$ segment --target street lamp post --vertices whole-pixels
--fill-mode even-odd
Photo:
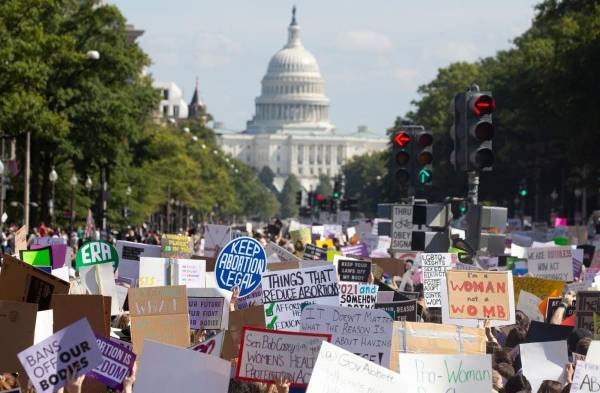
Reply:
[[[128,228],[130,225],[130,197],[132,193],[132,189],[131,186],[128,185],[126,189],[127,202],[126,211],[126,217]]]
[[[55,184],[58,179],[58,175],[55,169],[52,165],[52,169],[49,175],[49,179],[51,183],[51,198],[48,204],[49,209],[49,213],[51,217],[51,225],[53,228],[54,224],[54,220],[55,214],[54,215],[55,195]]]
[[[85,181],[84,185],[87,191],[88,200],[90,198],[90,194],[93,184],[92,180],[89,175],[88,175]]]
[[[73,229],[73,224],[75,216],[74,206],[75,202],[75,188],[78,182],[78,179],[75,173],[73,173],[69,181],[69,183],[71,186],[71,190],[70,211],[70,233]]]

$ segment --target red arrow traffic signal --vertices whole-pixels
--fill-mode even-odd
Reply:
[[[394,139],[394,143],[400,147],[404,147],[409,143],[411,139],[408,135],[408,134],[403,131],[399,131],[395,136]]]

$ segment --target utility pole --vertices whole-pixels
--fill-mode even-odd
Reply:
[[[29,226],[30,204],[30,153],[31,149],[30,134],[30,130],[26,134],[26,153],[25,162],[24,185],[24,200],[23,204],[24,220],[24,225]]]

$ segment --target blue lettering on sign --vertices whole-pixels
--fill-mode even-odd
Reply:
[[[248,237],[239,237],[229,242],[220,252],[217,258],[215,272],[218,284],[220,288],[230,290],[237,286],[240,290],[240,297],[248,296],[260,283],[262,275],[266,269],[267,258],[265,250],[259,242],[252,238]]]

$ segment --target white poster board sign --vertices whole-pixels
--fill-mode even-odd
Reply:
[[[349,308],[317,305],[308,305],[302,311],[301,331],[310,332],[332,333],[332,344],[351,352],[361,357],[384,367],[389,366],[393,329],[393,320],[384,310],[353,309]]]
[[[161,245],[154,245],[138,243],[121,240],[117,240],[116,245],[116,249],[120,260],[118,271],[119,277],[123,277],[135,282],[139,276],[139,265],[140,257],[161,257]]]
[[[420,253],[417,258],[417,266],[422,267],[422,278],[424,297],[427,307],[438,308],[442,306],[441,295],[441,282],[446,280],[446,270],[452,266],[455,261],[456,255],[449,253]]]
[[[568,361],[568,353],[566,341],[553,341],[549,342],[520,344],[520,352],[523,374],[526,375],[532,387],[532,391],[537,392],[540,386],[544,380],[553,380],[561,382],[565,381],[564,368]]]
[[[138,285],[140,288],[147,287],[154,287],[165,286],[169,284],[167,280],[169,264],[169,258],[141,257],[139,264],[139,276]]]
[[[172,269],[171,280],[171,285],[186,285],[187,288],[204,288],[206,285],[206,261],[201,259],[178,259],[173,261],[171,268]]]
[[[403,391],[400,381],[400,375],[384,367],[380,366],[332,344],[323,341],[306,393],[387,393]]]
[[[448,392],[461,393],[490,392],[492,384],[492,364],[490,355],[465,355],[453,354],[451,355],[402,353],[398,355],[401,373],[400,378],[405,391],[413,392],[444,393]]]
[[[212,256],[216,257],[219,250],[225,246],[231,239],[231,229],[229,226],[212,224],[207,224],[204,234],[204,255],[207,256],[212,257]]]
[[[570,391],[570,393],[597,393],[600,389],[600,365],[594,364],[579,360],[576,363],[576,367]]]
[[[531,320],[541,322],[545,322],[544,317],[540,312],[538,307],[542,300],[538,297],[526,291],[521,290],[519,294],[518,301],[516,309],[521,311],[527,315]]]
[[[393,205],[392,210],[391,244],[391,249],[394,251],[410,251],[412,247],[413,216],[413,205]]]
[[[573,281],[573,250],[568,246],[555,247],[542,247],[528,248],[527,253],[527,257],[528,271],[532,276],[563,281]]]

